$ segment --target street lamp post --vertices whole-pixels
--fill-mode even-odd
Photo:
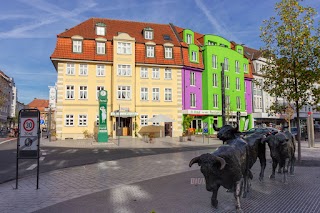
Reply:
[[[221,75],[221,93],[222,99],[221,97],[222,103],[222,125],[224,126],[226,124],[225,109],[225,82],[224,77],[225,79],[224,74],[224,63],[221,63],[222,68]]]

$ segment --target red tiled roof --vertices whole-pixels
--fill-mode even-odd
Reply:
[[[34,100],[30,102],[27,106],[32,109],[33,108],[37,108],[40,112],[44,112],[46,107],[47,109],[49,106],[49,100],[41,99],[39,99],[35,98]]]

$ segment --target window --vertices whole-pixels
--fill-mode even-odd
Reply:
[[[225,88],[228,89],[230,88],[229,76],[225,76]]]
[[[172,89],[170,88],[165,88],[165,101],[172,101]]]
[[[82,41],[80,40],[73,40],[73,52],[76,53],[81,53],[82,51]]]
[[[146,31],[145,29],[144,34],[145,39],[149,39],[149,40],[153,39],[153,31],[147,30]]]
[[[158,126],[161,124],[158,122],[153,122],[153,125]],[[153,117],[156,117],[158,115],[153,115]]]
[[[87,115],[79,115],[78,120],[78,126],[87,126]]]
[[[96,95],[96,99],[99,99],[99,92],[102,90],[104,90],[104,86],[97,86]]]
[[[173,51],[172,47],[165,47],[165,58],[168,59],[172,59],[173,58],[172,55],[172,49]]]
[[[172,40],[170,36],[170,35],[165,34],[164,36],[163,34],[163,39],[169,41],[171,41]]]
[[[248,72],[247,64],[244,64],[244,72]]]
[[[192,61],[197,61],[197,52],[193,51],[192,52]]]
[[[212,55],[212,68],[217,69],[217,56],[216,55]]]
[[[191,34],[187,34],[187,44],[191,44],[192,42],[192,35]]]
[[[87,86],[80,86],[79,89],[79,99],[87,99],[88,97],[88,95]]]
[[[118,54],[131,54],[131,43],[123,42],[118,42],[117,51]]]
[[[131,87],[129,86],[118,86],[118,99],[129,100],[131,99]]]
[[[213,108],[218,108],[218,96],[219,95],[215,94],[213,96]]]
[[[229,69],[229,67],[228,58],[224,58],[224,70],[228,71]]]
[[[74,86],[72,85],[67,85],[66,88],[66,99],[74,99]]]
[[[88,75],[88,65],[86,64],[80,64],[79,75],[86,76]]]
[[[105,54],[105,42],[96,42],[96,46],[97,50],[96,48],[97,54]]]
[[[140,72],[140,77],[143,78],[148,78],[148,68],[144,67],[141,67]]]
[[[75,64],[67,63],[66,74],[69,75],[75,75]]]
[[[195,76],[195,72],[191,72],[190,75],[190,84],[191,86],[195,86],[195,79],[196,81]]]
[[[240,78],[236,78],[236,90],[240,90]]]
[[[96,26],[96,34],[98,35],[105,36],[105,26]],[[105,24],[100,23],[103,25]]]
[[[67,114],[65,117],[65,126],[73,126],[74,124],[74,118],[73,114]]]
[[[155,79],[159,79],[160,77],[160,72],[159,68],[153,68],[152,73],[152,78]]]
[[[142,87],[140,91],[141,100],[143,101],[147,101],[148,99],[148,88]]]
[[[239,48],[237,51],[238,51],[238,53],[242,54],[242,49]]]
[[[196,106],[196,94],[194,93],[190,93],[190,107],[195,108]]]
[[[154,52],[155,46],[146,45],[146,49],[147,57],[154,57],[155,56]]]
[[[131,76],[131,66],[129,65],[123,65],[119,64],[118,67],[117,75],[120,76]]]
[[[140,125],[143,126],[147,126],[148,124],[148,120],[147,122],[148,118],[148,115],[140,115],[140,122],[141,120]]]
[[[230,110],[230,96],[225,96],[225,100],[226,108],[229,108]]]
[[[105,76],[105,66],[103,65],[97,65],[96,68],[96,75],[99,76]]]
[[[236,99],[236,103],[237,109],[241,109],[241,100],[239,96],[237,96]]]
[[[213,73],[213,87],[218,87],[218,83],[217,74],[215,73]]]
[[[164,79],[172,79],[172,70],[168,68],[165,69],[165,74]]]
[[[159,101],[160,99],[160,89],[158,88],[153,88],[152,91],[152,100],[155,101]]]
[[[212,41],[208,41],[207,45],[212,46],[213,46],[217,45],[217,43]]]
[[[235,69],[236,73],[240,73],[239,61],[236,60],[235,62],[235,66],[236,70]]]

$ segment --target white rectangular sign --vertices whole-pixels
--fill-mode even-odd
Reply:
[[[31,137],[20,137],[19,140],[19,145],[20,145],[19,149],[22,150],[36,150],[38,149],[37,144],[38,146],[38,136],[35,136]]]
[[[20,145],[19,149],[22,150],[36,150],[38,149],[37,144],[38,146],[38,132],[39,128],[38,119],[37,117],[21,117],[20,122],[20,126],[19,124],[20,130],[19,145]]]

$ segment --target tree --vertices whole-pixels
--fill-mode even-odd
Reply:
[[[277,17],[272,17],[268,20],[264,20],[260,36],[265,45],[262,49],[262,56],[268,60],[263,70],[265,80],[262,86],[263,89],[275,97],[281,97],[288,101],[288,103],[293,103],[297,115],[298,137],[298,162],[301,162],[301,149],[299,115],[299,111],[303,105],[309,104],[315,106],[319,103],[320,95],[320,89],[316,88],[314,84],[319,83],[320,72],[319,68],[320,42],[319,38],[320,32],[320,28],[314,24],[314,18],[317,13],[314,8],[302,5],[302,0],[283,0],[275,5],[275,10],[277,13]]]

